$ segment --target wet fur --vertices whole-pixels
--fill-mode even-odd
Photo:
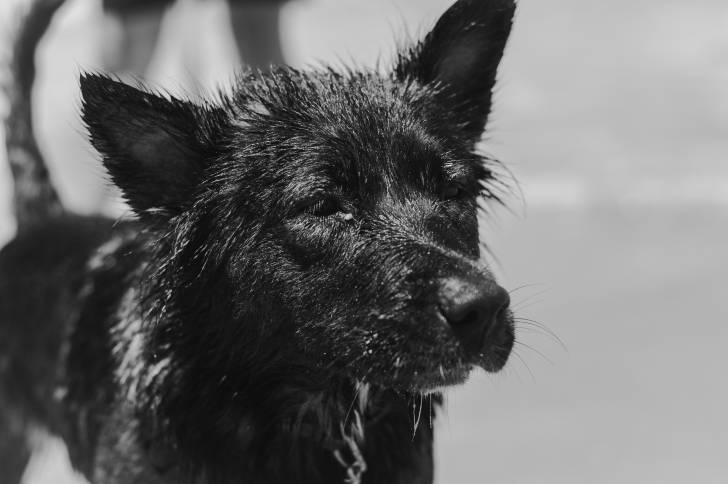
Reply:
[[[431,483],[433,476],[431,421],[440,399],[428,390],[464,381],[473,364],[495,371],[503,366],[513,343],[512,322],[504,328],[491,352],[472,362],[437,315],[437,289],[431,282],[456,273],[495,280],[479,260],[478,196],[495,197],[493,165],[474,150],[490,111],[492,86],[514,13],[512,1],[457,1],[422,42],[401,53],[390,75],[367,70],[302,72],[286,67],[240,76],[233,93],[203,106],[134,88],[100,75],[82,76],[83,114],[92,140],[112,178],[138,216],[138,221],[117,223],[98,217],[61,214],[24,228],[0,255],[0,436],[0,462],[18,476],[24,467],[27,427],[43,425],[66,440],[74,465],[94,483],[342,482]]]

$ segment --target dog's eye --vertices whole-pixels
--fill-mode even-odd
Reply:
[[[462,188],[455,184],[448,184],[443,188],[442,193],[442,197],[447,200],[455,199],[460,198],[463,192]]]
[[[304,213],[320,217],[327,217],[343,211],[340,203],[334,197],[326,197],[324,198],[317,199],[305,204],[301,208],[301,212]]]

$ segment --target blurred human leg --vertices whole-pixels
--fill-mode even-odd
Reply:
[[[233,32],[242,62],[252,68],[266,69],[273,65],[285,63],[281,45],[279,21],[281,7],[285,2],[278,0],[230,0],[231,22]]]
[[[120,24],[120,38],[115,41],[106,41],[104,47],[104,66],[106,70],[121,75],[125,74],[138,75],[145,74],[149,66],[159,35],[162,18],[166,8],[174,0],[103,0],[104,11]]]

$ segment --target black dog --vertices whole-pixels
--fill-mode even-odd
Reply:
[[[8,132],[9,155],[15,169],[19,233],[0,255],[0,463],[5,482],[16,482],[27,460],[27,429],[42,426],[66,439],[74,465],[94,483],[322,483],[326,482],[425,483],[433,479],[432,428],[428,423],[439,400],[437,388],[464,382],[474,365],[496,372],[505,364],[515,339],[508,295],[479,262],[478,197],[496,198],[492,163],[474,151],[490,112],[492,87],[514,15],[513,0],[459,0],[422,41],[401,53],[388,75],[369,70],[302,72],[287,67],[240,76],[233,94],[203,106],[146,92],[98,75],[82,76],[83,114],[92,140],[115,184],[121,188],[139,220],[125,223],[61,213],[38,156],[21,145],[33,140]]]

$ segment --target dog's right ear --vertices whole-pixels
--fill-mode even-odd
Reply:
[[[215,155],[215,137],[220,131],[218,124],[222,122],[223,116],[215,110],[172,98],[167,98],[137,89],[107,77],[93,74],[86,74],[81,76],[81,87],[83,107],[83,119],[88,128],[92,144],[103,157],[103,163],[115,184],[120,188],[131,207],[143,218],[171,217],[185,209],[206,165]]]
[[[465,139],[474,143],[480,138],[486,125],[491,106],[492,89],[495,83],[497,69],[510,33],[515,9],[515,0],[457,0],[440,18],[423,40],[408,50],[400,54],[395,70],[395,77],[402,81],[413,80],[425,86],[433,88],[435,98],[444,109],[451,123],[459,129]]]

